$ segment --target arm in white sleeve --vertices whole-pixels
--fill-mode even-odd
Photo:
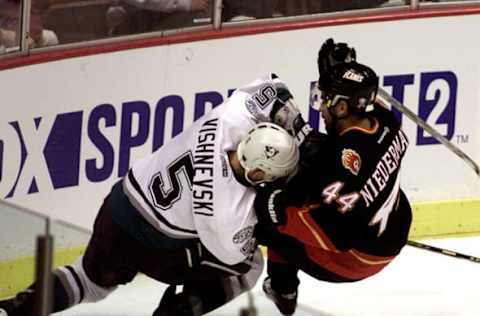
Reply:
[[[244,109],[255,123],[264,122],[272,122],[272,110],[274,109],[274,105],[276,101],[285,97],[285,91],[290,95],[288,88],[284,82],[274,74],[271,73],[244,86],[237,89],[232,95],[230,100],[234,103],[244,108]]]
[[[194,222],[201,242],[213,256],[226,265],[234,265],[242,262],[250,258],[256,245],[253,236],[253,229],[258,220],[252,208],[256,191],[237,182],[228,164],[228,155],[215,157],[215,164],[219,164],[218,168],[214,168],[214,180],[210,183],[210,175],[197,172],[193,182],[193,212]]]
[[[226,266],[233,266],[249,260],[256,246],[253,236],[253,228],[257,221],[256,215],[252,208],[256,192],[252,187],[248,187],[240,183],[235,177],[229,162],[228,152],[234,149],[237,142],[232,138],[239,138],[241,134],[246,135],[249,129],[245,120],[236,121],[236,125],[232,125],[222,119],[215,135],[214,148],[208,147],[211,153],[210,159],[205,158],[205,153],[196,151],[193,154],[195,173],[192,183],[192,208],[194,224],[202,245],[218,260],[218,264]],[[199,144],[196,148],[208,148],[200,146],[204,143]]]

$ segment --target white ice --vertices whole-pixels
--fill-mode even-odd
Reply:
[[[463,259],[454,258],[420,249],[407,246],[393,262],[377,275],[366,280],[349,284],[331,284],[315,280],[304,274],[300,274],[301,284],[299,290],[299,306],[295,315],[341,316],[480,316],[480,264]],[[151,315],[160,298],[165,286],[144,276],[138,276],[132,283],[120,288],[103,301],[93,304],[84,304],[54,315],[75,316],[102,316],[114,315],[118,316]],[[480,237],[431,240],[422,242],[474,256],[480,257]],[[280,315],[271,302],[267,300],[261,291],[261,281],[253,289],[254,301],[259,315],[264,316]],[[209,314],[213,316],[239,315],[239,310],[247,305],[247,296],[243,295],[227,305]]]

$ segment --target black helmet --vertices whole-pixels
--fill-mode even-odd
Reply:
[[[371,104],[375,101],[379,80],[375,72],[367,66],[356,62],[349,62],[336,64],[319,78],[318,87],[322,94],[323,99],[327,102],[327,107],[334,106],[338,101],[342,99],[346,100],[353,112],[358,113],[364,113],[367,106]]]

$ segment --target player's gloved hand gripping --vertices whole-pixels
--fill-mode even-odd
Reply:
[[[321,76],[336,64],[344,62],[352,62],[356,61],[356,52],[354,48],[349,46],[345,43],[335,43],[333,39],[329,37],[322,45],[320,50],[319,50],[317,62],[319,74]]]
[[[302,144],[306,137],[312,130],[310,126],[303,118],[300,111],[295,103],[292,95],[286,86],[277,86],[277,98],[274,104],[270,115],[272,122],[282,127],[295,137],[299,145]]]

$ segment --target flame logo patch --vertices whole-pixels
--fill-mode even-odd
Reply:
[[[357,175],[358,175],[359,172],[361,167],[361,158],[359,154],[355,151],[351,149],[343,149],[342,152],[342,163],[344,167],[345,168],[352,172],[352,174]]]

